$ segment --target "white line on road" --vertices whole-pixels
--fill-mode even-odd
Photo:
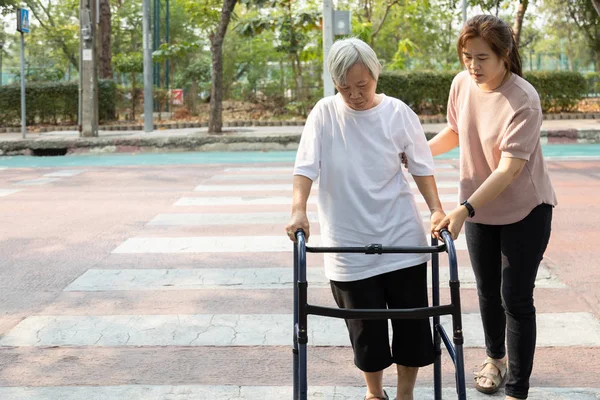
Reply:
[[[242,205],[292,205],[292,198],[284,196],[248,196],[212,197],[184,197],[178,200],[175,204],[175,206],[207,206]],[[458,200],[458,194],[443,194],[439,196],[441,201],[444,203],[456,203]],[[308,198],[308,204],[317,204],[316,197],[313,196]],[[420,196],[415,196],[416,203],[425,204],[425,200]]]
[[[163,400],[168,399],[187,400],[210,399],[239,400],[288,399],[293,397],[293,388],[289,386],[245,386],[223,385],[121,385],[117,386],[64,386],[42,387],[0,387],[0,397],[4,400],[113,400],[133,399],[154,400]],[[529,400],[597,400],[600,396],[600,388],[574,388],[532,387],[529,391]],[[358,386],[347,387],[335,386],[314,386],[308,385],[307,399],[312,400],[334,399],[339,400],[363,400],[365,393],[365,388]],[[414,391],[414,398],[419,399],[433,399],[434,395],[432,387],[417,386]],[[489,400],[490,396],[469,388],[466,390],[468,399],[475,400]],[[444,399],[456,398],[456,390],[452,387],[444,387],[441,392]],[[388,390],[388,394],[393,397],[395,390]]]
[[[60,170],[62,171],[58,171],[43,175],[46,177],[72,177],[80,174],[86,171],[84,170]]]
[[[267,212],[263,213],[171,213],[159,214],[146,225],[151,226],[179,226],[236,225],[263,224],[284,225],[289,221],[291,214],[288,212]],[[318,223],[318,216],[316,212],[307,212],[310,223]],[[430,213],[426,211],[419,213],[424,223],[429,223],[430,219]]]
[[[14,183],[16,184],[14,185],[33,186],[44,185],[46,184],[55,182],[61,180],[58,178],[35,178],[37,179],[26,180]]]
[[[292,315],[284,314],[205,314],[201,315],[127,315],[105,316],[37,316],[27,317],[0,339],[0,346],[91,346],[104,347],[127,346],[288,346],[292,338]],[[568,313],[542,313],[537,315],[537,347],[600,346],[600,323],[590,312]],[[343,320],[310,315],[308,322],[309,346],[350,346],[348,334]],[[462,314],[463,329],[465,336],[465,347],[484,347],[484,337],[479,314]],[[450,317],[442,316],[442,324],[451,335]]]
[[[291,170],[289,174],[218,174],[209,178],[209,181],[240,181],[240,180],[247,181],[280,181],[289,182],[293,179]],[[459,172],[456,168],[450,170],[446,170],[436,171],[434,175],[437,178],[459,178]],[[410,175],[408,172],[404,171],[405,175]]]
[[[288,222],[291,215],[289,212],[283,212],[277,213],[272,212],[268,213],[229,213],[231,214],[222,213],[208,214],[210,213],[160,214],[146,225],[155,226],[191,226],[214,225],[237,225],[260,224],[273,224],[280,225]],[[318,217],[316,212],[307,212],[310,223],[318,223]]]
[[[181,269],[90,269],[66,287],[64,291],[117,291],[140,290],[241,290],[286,289],[293,289],[293,270],[291,266],[283,268],[217,268]],[[550,274],[549,270],[541,265],[536,278],[536,288],[562,288],[566,287],[559,280]],[[325,276],[323,267],[308,267],[307,272],[307,278],[310,288],[329,288],[329,281]],[[461,288],[475,288],[475,279],[471,266],[463,266],[458,268]],[[449,267],[440,267],[440,281],[441,287],[448,287],[449,275]],[[447,266],[447,259],[442,256],[442,264]]]
[[[200,192],[245,192],[250,191],[250,192],[273,191],[292,191],[294,185],[290,184],[258,184],[222,185],[204,185],[204,184],[196,187],[193,191]],[[437,188],[458,188],[458,182],[450,181],[437,182]],[[417,189],[416,183],[410,181],[410,187],[413,189]],[[318,191],[318,186],[314,188]]]
[[[287,237],[282,236],[233,236],[203,237],[164,237],[132,238],[128,239],[114,250],[113,253],[126,254],[138,254],[143,253],[147,254],[164,253],[238,253],[283,252],[293,252],[293,245]],[[466,243],[463,234],[454,242],[456,250],[466,250]],[[317,235],[311,235],[309,246],[321,246],[321,238]],[[377,257],[394,257],[394,254],[384,254]]]
[[[22,191],[22,189],[0,189],[0,197],[4,197],[18,192]]]

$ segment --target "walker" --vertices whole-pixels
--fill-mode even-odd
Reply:
[[[345,319],[406,319],[433,318],[433,339],[435,348],[434,377],[434,400],[442,400],[441,353],[441,342],[442,340],[455,366],[456,391],[459,400],[466,400],[462,328],[458,272],[456,252],[450,233],[446,230],[440,231],[445,244],[439,245],[437,239],[432,238],[431,246],[415,247],[385,247],[380,244],[371,244],[364,247],[307,247],[304,232],[300,229],[296,233],[297,240],[294,244],[294,318],[293,341],[293,400],[307,400],[307,344],[308,340],[307,319],[308,314]],[[370,254],[407,253],[432,253],[432,306],[412,309],[341,309],[311,305],[307,303],[306,261],[306,252],[315,253],[359,253]],[[449,283],[451,300],[449,305],[439,305],[439,253],[447,252],[449,257],[450,279]],[[453,344],[440,323],[441,315],[452,315]]]

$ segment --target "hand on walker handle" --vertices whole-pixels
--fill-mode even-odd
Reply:
[[[440,210],[435,210],[437,211],[432,212],[430,219],[431,223],[431,235],[439,240],[443,241],[439,230],[436,230],[437,226],[443,221],[446,216],[444,212]]]
[[[441,230],[445,228],[449,231],[453,240],[457,239],[459,235],[463,225],[465,221],[468,216],[468,210],[463,206],[459,206],[446,215],[444,219],[434,228],[438,235]]]
[[[285,228],[286,233],[288,237],[291,241],[296,242],[296,232],[300,229],[304,231],[306,242],[308,242],[310,234],[310,230],[308,218],[306,212],[302,211],[296,211],[292,216]]]

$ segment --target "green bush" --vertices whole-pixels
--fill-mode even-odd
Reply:
[[[452,81],[457,73],[453,72],[384,72],[380,75],[377,91],[400,99],[408,105],[418,114],[446,114],[448,96]],[[588,92],[598,93],[598,76],[586,78],[580,73],[556,71],[549,72],[526,72],[524,78],[534,86],[540,95],[543,112],[554,112],[573,111],[579,101],[585,97]],[[589,82],[592,82],[595,86],[589,89]]]
[[[562,112],[573,111],[577,105],[586,95],[588,91],[588,85],[584,76],[578,72],[548,71],[538,72],[526,72],[523,77],[530,82],[536,89],[540,95],[543,112]]]
[[[26,118],[28,126],[38,123],[47,124],[55,124],[59,122],[76,124],[78,115],[78,82],[62,82],[60,83],[27,83],[26,88]],[[21,98],[20,85],[0,86],[0,125],[19,125],[21,117]],[[112,81],[99,81],[99,118],[101,122],[115,120],[116,110],[116,84]]]
[[[600,74],[596,72],[589,72],[584,75],[587,82],[587,95],[590,97],[596,97],[600,96]]]
[[[445,114],[447,105],[448,96],[452,81],[457,73],[453,72],[385,72],[380,75],[378,85],[377,91],[396,98],[400,99],[413,109],[418,114]]]

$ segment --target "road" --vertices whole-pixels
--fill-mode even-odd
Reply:
[[[0,159],[0,251],[0,399],[87,399],[264,399],[291,398],[291,246],[282,230],[290,210],[292,154],[237,154],[223,155],[124,155],[107,158],[81,157]],[[600,192],[600,159],[583,160],[552,159],[548,164],[560,203],[555,212],[551,242],[537,279],[538,343],[530,399],[600,399],[600,275],[597,237],[600,218],[596,205]],[[309,382],[312,399],[361,399],[364,392],[360,375],[354,367],[345,328],[340,321],[312,317],[309,356]],[[484,357],[476,294],[463,239],[457,241],[463,302],[467,387],[472,388],[471,372]],[[439,158],[436,173],[445,207],[449,210],[457,201],[458,161]],[[309,255],[309,302],[332,306],[334,302],[321,271],[322,257]],[[423,368],[418,379],[417,399],[431,399],[432,368]],[[444,353],[444,384],[448,399],[452,397],[452,365]],[[385,372],[386,389],[394,386],[393,368]],[[311,244],[318,244],[318,224],[314,221]],[[483,399],[470,389],[469,399]],[[447,263],[442,262],[442,273],[447,275]],[[442,301],[449,299],[444,285]]]

